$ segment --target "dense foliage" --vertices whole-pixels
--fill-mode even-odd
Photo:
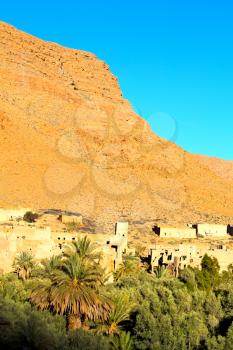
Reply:
[[[100,258],[94,247],[86,238],[70,246],[62,257],[54,257],[36,264],[31,255],[21,254],[15,260],[14,266],[16,273],[4,274],[0,279],[0,349],[39,349],[43,350],[56,349],[84,349],[146,350],[233,350],[233,268],[229,265],[229,270],[220,273],[217,260],[204,255],[200,269],[187,268],[179,272],[179,278],[174,278],[165,268],[159,268],[154,274],[147,272],[147,268],[142,266],[137,258],[126,257],[116,274],[114,283],[105,284],[106,277],[99,264]]]
[[[38,219],[39,215],[36,213],[30,212],[32,211],[27,211],[24,216],[23,219],[25,221],[29,223],[33,223]]]

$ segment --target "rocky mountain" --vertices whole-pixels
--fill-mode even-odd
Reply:
[[[126,218],[136,223],[151,222],[178,223],[202,221],[221,222],[233,222],[233,168],[232,163],[189,154],[175,144],[161,139],[151,131],[149,126],[141,117],[134,113],[129,102],[123,98],[117,79],[111,73],[108,66],[94,55],[84,51],[68,49],[53,43],[45,42],[22,32],[7,24],[0,22],[0,206],[28,206],[34,208],[58,208],[78,211],[91,218],[101,225],[113,222],[118,219]]]

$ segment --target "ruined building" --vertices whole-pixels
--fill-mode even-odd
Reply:
[[[199,223],[201,224],[196,224],[183,227],[161,226],[154,226],[153,230],[159,237],[164,238],[190,239],[200,237],[204,238],[209,237],[227,237],[229,230],[229,226],[225,225],[213,224],[203,223]]]
[[[57,211],[48,211],[35,223],[28,223],[22,220],[22,218],[27,210],[6,210],[1,212],[0,227],[0,270],[2,273],[11,271],[13,262],[16,255],[23,251],[29,252],[38,262],[42,259],[50,257],[62,253],[70,243],[86,236],[96,245],[96,249],[102,253],[102,265],[108,273],[114,272],[122,262],[123,255],[132,251],[128,247],[128,222],[116,222],[114,233],[112,235],[93,233],[83,233],[76,231],[68,231],[63,223],[73,223],[82,225],[82,216],[73,214],[71,215]],[[51,226],[46,226],[46,220],[48,216],[51,224]],[[56,224],[56,228],[52,227]]]
[[[187,244],[183,244],[171,245],[157,245],[150,250],[150,266],[152,271],[159,266],[171,267],[176,275],[179,269],[183,269],[188,266],[200,268],[202,259],[205,254],[211,257],[215,257],[218,261],[220,266],[220,271],[227,270],[228,266],[233,263],[233,254],[232,250],[225,245],[219,244],[210,244],[200,245]]]

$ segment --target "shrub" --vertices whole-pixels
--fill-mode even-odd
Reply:
[[[34,222],[38,219],[39,215],[36,213],[34,213],[30,211],[26,212],[23,218],[23,220],[29,223],[33,223]]]

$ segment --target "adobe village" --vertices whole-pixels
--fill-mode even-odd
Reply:
[[[164,9],[149,10],[156,1],[128,4],[124,1],[118,12],[119,2],[93,2],[82,15],[81,9],[86,2],[60,5],[48,2],[40,9],[40,3],[5,2],[1,9],[9,5],[13,24],[22,12],[26,17],[18,22],[21,28],[25,28],[49,41],[42,40],[0,21],[0,317],[0,350],[233,350],[233,168],[231,134],[233,63],[232,35],[233,29],[232,8],[223,9],[223,1],[212,19],[215,3],[203,4],[195,11],[196,4],[166,2]],[[110,65],[92,53],[77,49],[83,45],[109,61]],[[168,132],[164,135],[154,127],[160,124],[160,119]],[[73,49],[53,43],[53,39],[68,45],[73,43]],[[144,7],[148,14],[145,23],[141,22]],[[135,94],[132,103],[123,96]],[[111,24],[117,25],[111,38]],[[86,35],[94,42],[94,46],[86,41]],[[208,155],[224,155],[224,160]],[[229,18],[220,21],[223,14],[229,14]],[[32,30],[31,23],[42,27]],[[149,35],[142,35],[145,26]],[[130,83],[128,92],[124,79]],[[111,72],[112,62],[114,70],[118,77]]]
[[[131,238],[130,245],[128,241],[130,226],[127,221],[120,221],[113,225],[112,234],[101,232],[94,232],[91,222],[82,217],[79,213],[53,209],[39,210],[38,213],[33,213],[29,208],[13,209],[2,209],[0,211],[0,252],[1,260],[0,271],[3,273],[12,271],[12,267],[15,257],[23,252],[30,253],[38,262],[42,260],[62,253],[68,244],[86,236],[92,242],[96,244],[96,248],[101,254],[101,264],[110,275],[118,269],[126,255],[136,255],[137,245]],[[232,239],[231,235],[233,230],[231,225],[210,224],[201,223],[199,224],[190,224],[185,227],[159,226],[151,226],[151,235],[153,244],[149,242],[142,255],[147,258],[151,271],[161,266],[169,268],[175,276],[178,274],[179,269],[183,269],[188,266],[195,267],[200,267],[202,259],[205,254],[217,258],[221,270],[227,270],[228,266],[233,263],[233,252]]]

